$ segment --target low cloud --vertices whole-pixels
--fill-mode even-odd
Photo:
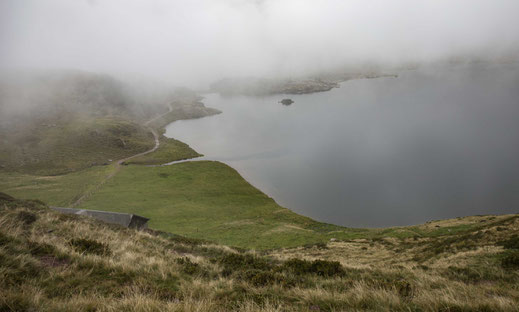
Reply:
[[[519,2],[515,0],[421,0],[333,0],[319,1],[297,0],[201,0],[181,1],[159,0],[96,0],[80,1],[58,0],[4,0],[0,6],[0,67],[72,68],[120,75],[148,77],[177,84],[200,87],[225,76],[297,76],[313,72],[369,64],[393,66],[405,63],[430,62],[454,57],[479,58],[497,58],[516,55],[519,50]]]

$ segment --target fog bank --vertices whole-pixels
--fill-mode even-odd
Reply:
[[[515,58],[519,49],[519,0],[423,0],[334,0],[318,1],[296,0],[201,0],[181,1],[159,0],[97,0],[81,1],[59,0],[3,0],[0,4],[0,67],[71,68],[113,74],[121,76],[150,78],[193,87],[204,87],[211,82],[226,76],[297,76],[319,71],[368,65],[397,66],[404,63],[420,63],[456,58],[478,59]]]

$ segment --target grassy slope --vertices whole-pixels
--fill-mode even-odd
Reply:
[[[476,230],[485,224],[465,221],[417,226],[380,229],[353,229],[317,222],[309,218],[298,215],[278,205],[270,198],[249,184],[233,169],[222,163],[207,161],[196,161],[161,167],[149,167],[129,166],[125,168],[99,191],[82,204],[82,208],[136,213],[151,218],[150,227],[178,234],[211,240],[233,246],[264,249],[305,245],[328,241],[332,238],[347,240],[361,238],[392,237],[396,238],[433,237],[456,234]]]
[[[81,204],[80,208],[131,212],[151,218],[150,227],[192,237],[204,238],[231,245],[244,247],[267,248],[300,245],[320,241],[330,235],[325,232],[342,228],[333,226],[322,232],[316,231],[324,225],[310,219],[296,214],[277,205],[273,200],[250,185],[233,169],[219,162],[201,161],[183,163],[161,167],[149,167],[129,166],[124,169],[98,192]]]
[[[276,204],[273,200],[250,185],[233,169],[221,163],[205,161],[176,164],[171,166],[157,167],[126,166],[96,193],[83,202],[81,207],[93,209],[137,213],[151,218],[150,225],[154,228],[179,234],[211,240],[230,245],[259,249],[298,246],[326,242],[333,238],[340,240],[365,239],[392,237],[400,239],[436,237],[471,232],[486,225],[478,219],[472,223],[469,217],[416,226],[379,229],[355,229],[320,223],[292,212]],[[0,174],[0,189],[13,195],[26,199],[40,199],[57,206],[67,206],[74,202],[82,193],[93,187],[113,170],[113,166],[100,166],[61,176],[39,176],[12,174]]]
[[[96,166],[80,171],[63,175],[51,176],[42,176],[9,172],[0,172],[0,190],[7,192],[17,197],[27,199],[39,199],[56,206],[68,207],[73,203],[84,193],[102,181],[114,168],[111,164],[108,166]]]
[[[15,171],[43,175],[61,174],[75,171],[95,165],[108,164],[110,159],[115,160],[139,153],[152,148],[154,144],[152,135],[149,131],[137,124],[128,120],[114,117],[91,118],[91,117],[77,117],[68,118],[52,126],[33,124],[27,128],[13,133],[7,133],[3,144],[0,144],[0,162],[3,166],[2,170],[10,172]]]
[[[517,311],[519,298],[519,237],[504,244],[500,243],[519,230],[518,216],[496,217],[478,231],[452,236],[450,241],[434,237],[416,244],[405,240],[376,240],[334,243],[316,248],[279,250],[272,256],[262,256],[246,251],[151,231],[141,232],[103,224],[84,217],[58,214],[38,202],[15,200],[0,193],[0,311],[323,311]],[[328,261],[297,261],[294,257],[307,258],[341,257],[343,265]],[[436,250],[433,256],[426,259],[421,257],[425,250]],[[362,264],[362,254],[371,254],[372,261]]]

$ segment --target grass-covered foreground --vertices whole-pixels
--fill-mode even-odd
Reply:
[[[262,254],[153,231],[138,231],[104,224],[86,217],[63,215],[49,209],[39,201],[21,201],[0,193],[0,311],[359,311],[517,311],[519,300],[519,238],[510,234],[518,231],[518,216],[496,217],[483,228],[460,235],[419,240],[369,239],[318,245],[304,249],[288,249]],[[388,253],[411,255],[407,260],[404,256],[393,260]],[[361,262],[370,257],[377,261]]]

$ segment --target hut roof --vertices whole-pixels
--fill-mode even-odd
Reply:
[[[149,219],[138,215],[133,214],[102,211],[82,209],[69,208],[61,207],[50,207],[59,212],[63,213],[81,215],[89,216],[101,221],[108,223],[114,224],[118,224],[126,227],[137,228],[139,229],[147,227],[147,223]]]

